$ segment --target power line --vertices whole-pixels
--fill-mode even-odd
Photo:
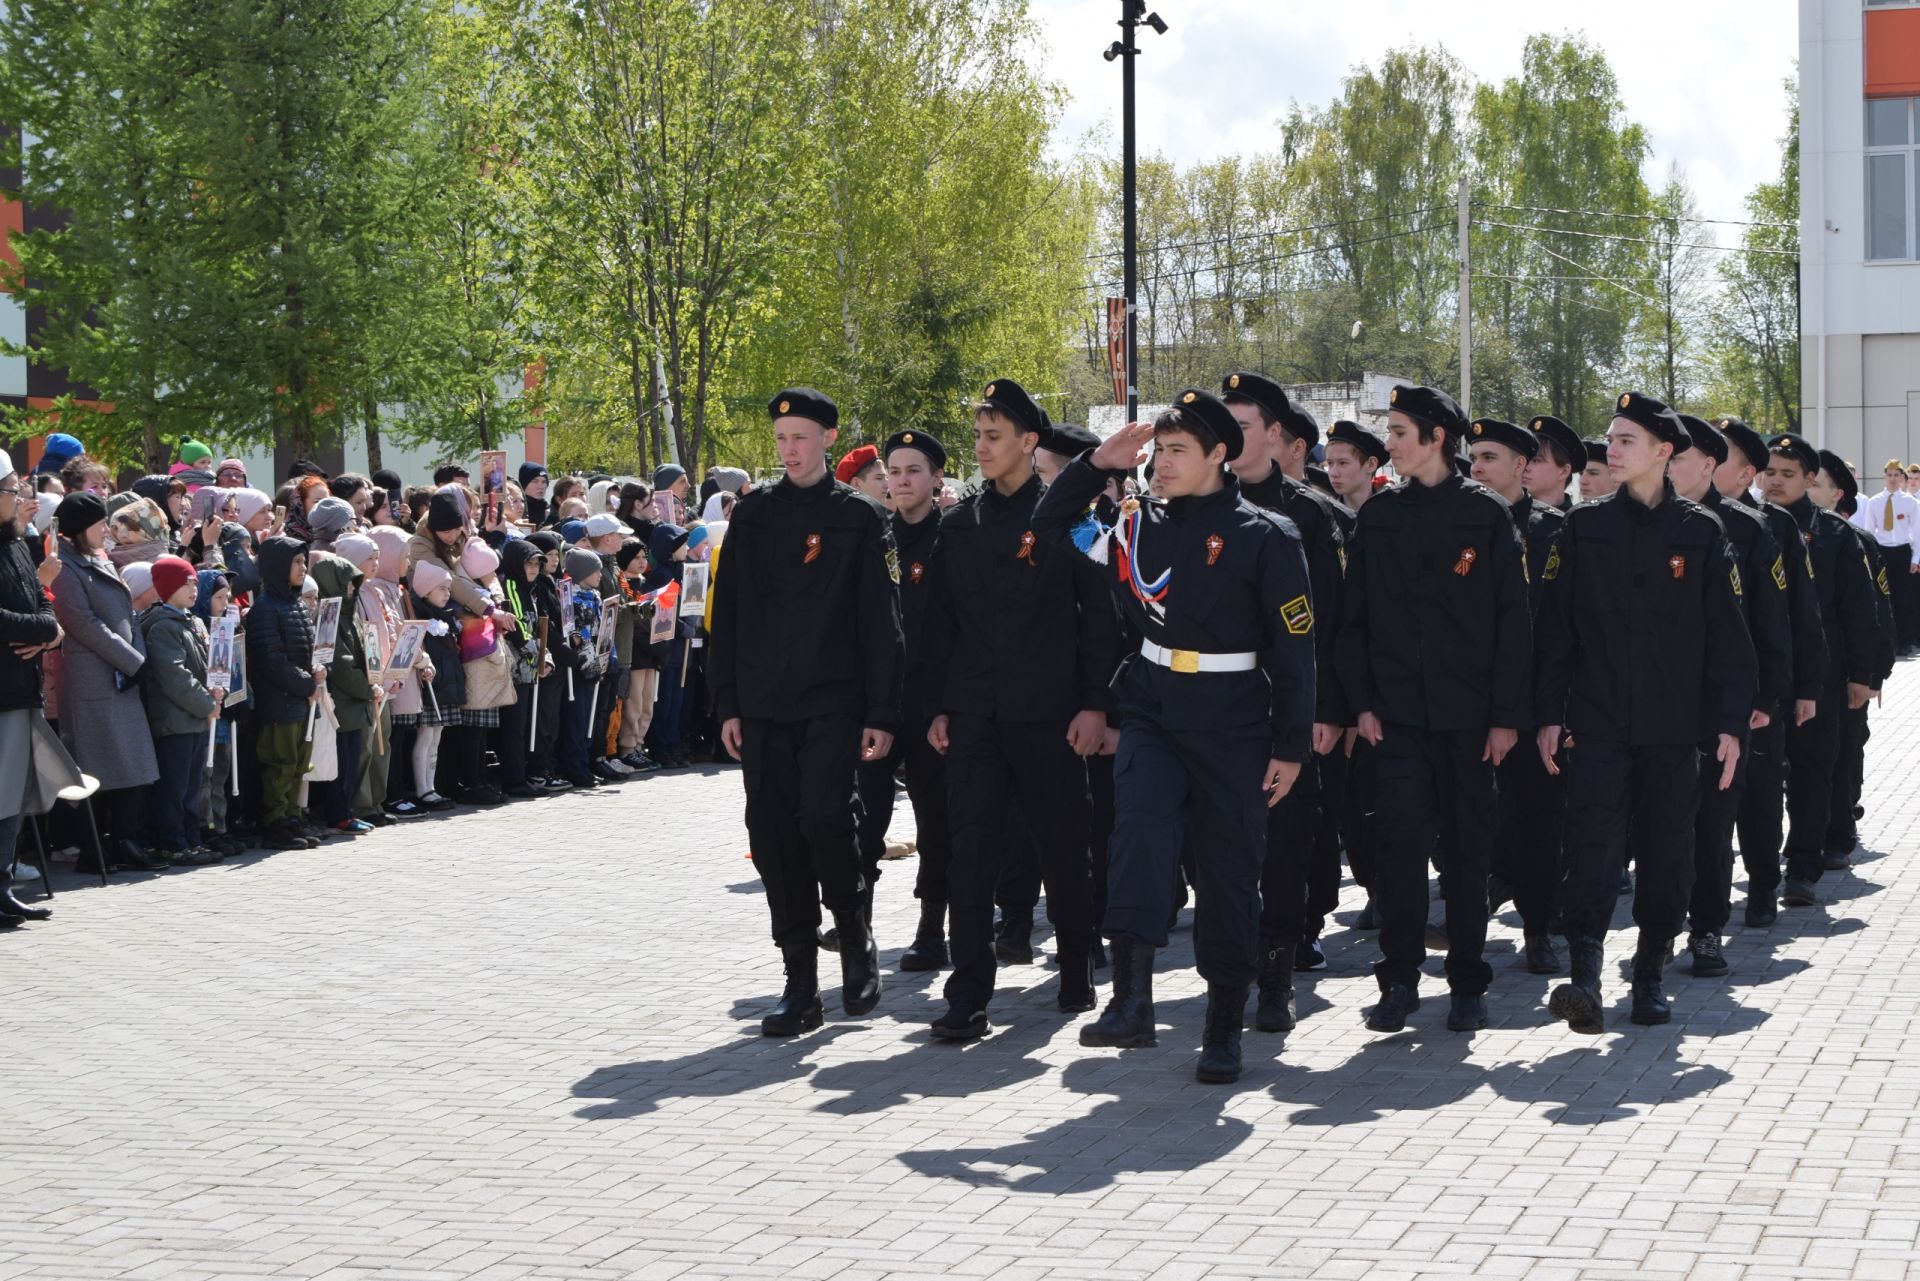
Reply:
[[[1317,245],[1304,249],[1250,260],[1161,272],[1139,278],[1139,283],[1186,276],[1213,275],[1227,269],[1251,269],[1297,258],[1425,234],[1446,228],[1447,224],[1432,224],[1427,226],[1365,238],[1348,245]],[[1093,282],[1087,287],[1093,291],[1100,291],[1113,282],[1109,279]]]
[[[1616,211],[1567,209],[1548,207],[1523,206],[1475,201],[1476,205],[1481,208],[1578,216],[1618,217],[1652,221],[1661,221],[1754,227],[1788,230],[1796,229],[1794,224],[1769,222],[1688,217]]]
[[[1646,238],[1597,233],[1481,219],[1477,221],[1480,226],[1510,229],[1523,232],[1567,236],[1658,247],[1688,248],[1722,252],[1798,258],[1798,253],[1790,251],[1761,249],[1740,246],[1723,246],[1709,242],[1695,242],[1682,245],[1671,245],[1667,242]]]
[[[1430,206],[1395,213],[1341,220],[1290,228],[1272,228],[1206,238],[1141,246],[1135,251],[1141,256],[1176,249],[1288,236],[1414,217],[1453,206]],[[1123,256],[1124,250],[1095,251],[1084,256],[1088,260]]]

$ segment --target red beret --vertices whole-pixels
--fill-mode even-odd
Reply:
[[[850,451],[840,460],[835,470],[836,479],[843,483],[848,483],[869,465],[879,460],[879,451],[874,444],[864,444]]]

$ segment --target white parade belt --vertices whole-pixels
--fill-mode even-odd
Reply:
[[[1148,660],[1178,673],[1213,673],[1251,671],[1258,667],[1257,654],[1251,652],[1215,654],[1166,648],[1151,641],[1143,641],[1140,652]]]

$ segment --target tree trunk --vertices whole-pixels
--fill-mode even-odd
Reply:
[[[377,407],[374,398],[370,393],[363,398],[363,422],[369,475],[383,468],[382,446]]]

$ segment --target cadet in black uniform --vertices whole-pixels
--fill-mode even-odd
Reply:
[[[1768,498],[1788,509],[1805,547],[1825,629],[1828,661],[1815,715],[1788,729],[1786,745],[1788,832],[1785,844],[1786,880],[1779,901],[1788,906],[1809,906],[1817,901],[1815,886],[1823,870],[1825,841],[1830,812],[1832,774],[1837,764],[1846,711],[1866,706],[1877,677],[1878,591],[1865,553],[1846,520],[1813,504],[1807,490],[1819,470],[1818,451],[1801,437],[1789,434],[1773,438],[1763,484]],[[1758,889],[1750,884],[1750,904]]]
[[[1308,561],[1311,603],[1321,624],[1315,629],[1316,703],[1313,731],[1313,755],[1286,796],[1269,814],[1261,886],[1260,955],[1255,1025],[1260,1031],[1283,1032],[1295,1026],[1294,969],[1318,969],[1326,964],[1309,920],[1309,890],[1322,818],[1323,793],[1319,765],[1338,744],[1345,715],[1331,658],[1334,630],[1327,620],[1337,616],[1345,542],[1331,501],[1283,473],[1275,450],[1296,448],[1313,421],[1295,408],[1281,385],[1256,373],[1238,372],[1223,380],[1221,397],[1239,426],[1244,446],[1230,462],[1244,501],[1289,518],[1300,533]]]
[[[1130,1047],[1155,1044],[1152,973],[1155,950],[1164,945],[1183,843],[1196,857],[1195,962],[1209,989],[1198,1079],[1225,1083],[1239,1078],[1246,995],[1256,972],[1258,897],[1269,807],[1283,799],[1310,753],[1314,710],[1313,615],[1305,556],[1292,522],[1246,504],[1224,464],[1244,447],[1240,427],[1227,407],[1206,391],[1191,389],[1152,424],[1132,423],[1066,469],[1043,499],[1037,520],[1043,536],[1070,546],[1073,527],[1110,472],[1138,466],[1146,442],[1155,442],[1155,484],[1167,497],[1125,503],[1120,525],[1092,545],[1091,556],[1111,575],[1142,648],[1125,658],[1114,684],[1123,718],[1115,770],[1115,817],[1105,929],[1113,948],[1113,992],[1099,1020],[1081,1030],[1082,1045]]]
[[[1376,495],[1361,511],[1348,557],[1345,609],[1336,661],[1362,737],[1375,747],[1380,805],[1375,820],[1374,892],[1383,958],[1374,971],[1383,995],[1367,1021],[1375,1031],[1398,1031],[1418,1004],[1417,990],[1425,947],[1428,859],[1447,823],[1452,837],[1442,875],[1447,901],[1449,1028],[1468,1031],[1485,1026],[1487,886],[1497,813],[1495,771],[1527,726],[1531,636],[1522,546],[1504,502],[1484,486],[1453,474],[1452,457],[1468,423],[1452,398],[1433,388],[1401,385],[1391,391],[1387,445],[1402,481]]]
[[[935,500],[942,486],[947,453],[937,439],[921,431],[902,431],[886,440],[883,453],[894,510],[890,521],[899,567],[899,593],[906,652],[902,727],[884,767],[904,766],[905,784],[914,814],[919,858],[915,886],[921,913],[914,940],[898,960],[901,971],[938,970],[948,962],[944,931],[949,867],[951,859],[945,760],[927,740],[928,721],[944,674],[927,666],[924,624],[928,595],[927,577],[939,553],[941,513]],[[891,774],[885,794],[890,810],[874,826],[882,839],[890,818]]]
[[[794,1035],[821,1025],[816,936],[822,900],[832,913],[840,937],[844,1011],[857,1018],[877,1006],[881,990],[877,949],[862,909],[863,882],[855,823],[857,764],[887,756],[898,724],[903,648],[892,543],[885,514],[874,501],[835,481],[825,464],[838,427],[834,402],[810,388],[792,388],[774,397],[768,408],[785,478],[743,497],[735,509],[720,572],[714,577],[708,670],[724,747],[744,766],[746,817],[756,870],[766,886],[773,936],[784,956],[787,979],[782,998],[761,1025],[767,1036]]]
[[[1342,746],[1322,762],[1333,767],[1325,772],[1338,778],[1326,807],[1338,810],[1340,844],[1344,847],[1355,882],[1369,892],[1368,899],[1354,919],[1352,928],[1363,931],[1378,929],[1378,916],[1371,897],[1373,860],[1372,823],[1376,797],[1374,752],[1372,745],[1360,740],[1350,712],[1342,734]],[[1374,482],[1378,470],[1390,461],[1384,439],[1355,422],[1340,419],[1329,429],[1325,453],[1330,477],[1347,510],[1343,532],[1350,539],[1360,509],[1378,492]],[[1336,865],[1333,887],[1337,898],[1338,878]]]
[[[1775,707],[1768,724],[1752,731],[1743,767],[1746,784],[1737,822],[1741,857],[1750,881],[1744,917],[1747,926],[1764,927],[1777,918],[1788,725],[1801,725],[1815,715],[1829,659],[1820,603],[1812,577],[1812,562],[1793,516],[1783,507],[1754,498],[1751,487],[1771,456],[1759,435],[1738,419],[1722,418],[1717,424],[1730,445],[1728,458],[1715,470],[1714,486],[1725,500],[1760,513],[1782,555],[1792,639],[1792,701]]]
[[[1528,493],[1536,503],[1565,512],[1573,505],[1568,491],[1574,472],[1584,467],[1586,460],[1585,444],[1565,421],[1550,415],[1538,415],[1531,418],[1528,425],[1539,443],[1540,449],[1526,469],[1525,482]]]
[[[1668,461],[1668,474],[1677,495],[1699,504],[1721,521],[1740,573],[1744,613],[1757,660],[1757,690],[1748,728],[1761,731],[1792,697],[1793,662],[1785,561],[1760,511],[1725,500],[1715,486],[1715,474],[1731,455],[1728,439],[1702,418],[1679,414],[1689,443]],[[1720,938],[1729,918],[1735,824],[1742,805],[1751,758],[1750,733],[1742,735],[1742,753],[1731,786],[1721,789],[1714,769],[1702,768],[1694,832],[1694,877],[1688,908],[1691,973],[1705,978],[1728,973]],[[1702,743],[1703,752],[1715,745]]]
[[[1582,442],[1585,450],[1585,462],[1581,473],[1580,490],[1581,501],[1593,501],[1610,496],[1618,486],[1608,466],[1608,443],[1604,440],[1587,440]]]
[[[1670,1019],[1660,980],[1687,908],[1693,873],[1692,841],[1701,771],[1701,740],[1713,741],[1719,788],[1731,787],[1757,693],[1756,661],[1742,612],[1740,574],[1719,520],[1675,493],[1665,474],[1668,457],[1688,439],[1674,412],[1639,392],[1619,396],[1609,431],[1610,465],[1620,484],[1610,499],[1579,504],[1568,515],[1541,601],[1537,654],[1538,752],[1551,770],[1565,730],[1576,738],[1569,765],[1565,913],[1573,978],[1552,992],[1548,1009],[1575,1031],[1597,1033],[1604,1027],[1599,971],[1631,833],[1635,864],[1633,913],[1640,935],[1633,963],[1632,1021],[1648,1025]]]
[[[946,676],[928,739],[947,756],[952,844],[949,897],[952,973],[944,989],[949,1008],[930,1029],[938,1040],[970,1040],[986,1034],[996,968],[992,923],[994,894],[1010,841],[1009,809],[1015,805],[1036,849],[1058,946],[1061,1011],[1092,1010],[1090,815],[1084,758],[1100,750],[1113,701],[1108,685],[1118,661],[1118,623],[1111,594],[1086,560],[1040,537],[1034,514],[1044,488],[1031,463],[1047,427],[1040,409],[1020,385],[1004,377],[988,384],[974,419],[975,458],[987,484],[944,515],[925,628],[930,662]]]
[[[1820,450],[1821,469],[1808,493],[1816,504],[1847,519],[1868,560],[1878,592],[1875,609],[1879,624],[1872,695],[1876,700],[1898,657],[1897,616],[1884,551],[1872,534],[1852,522],[1860,490],[1851,467],[1834,452]],[[1849,865],[1852,851],[1858,843],[1855,813],[1864,782],[1864,748],[1870,736],[1868,717],[1870,704],[1848,709],[1844,717],[1823,850],[1824,871],[1844,871]]]
[[[1488,895],[1490,912],[1511,896],[1522,919],[1524,962],[1532,974],[1557,974],[1562,967],[1549,930],[1560,884],[1564,789],[1559,778],[1547,772],[1537,753],[1519,750],[1510,753],[1497,770],[1499,790],[1499,830],[1493,853]],[[1503,498],[1525,549],[1530,613],[1536,609],[1545,571],[1565,518],[1559,508],[1533,499],[1524,481],[1542,451],[1543,436],[1500,419],[1474,421],[1466,438],[1475,479]]]

